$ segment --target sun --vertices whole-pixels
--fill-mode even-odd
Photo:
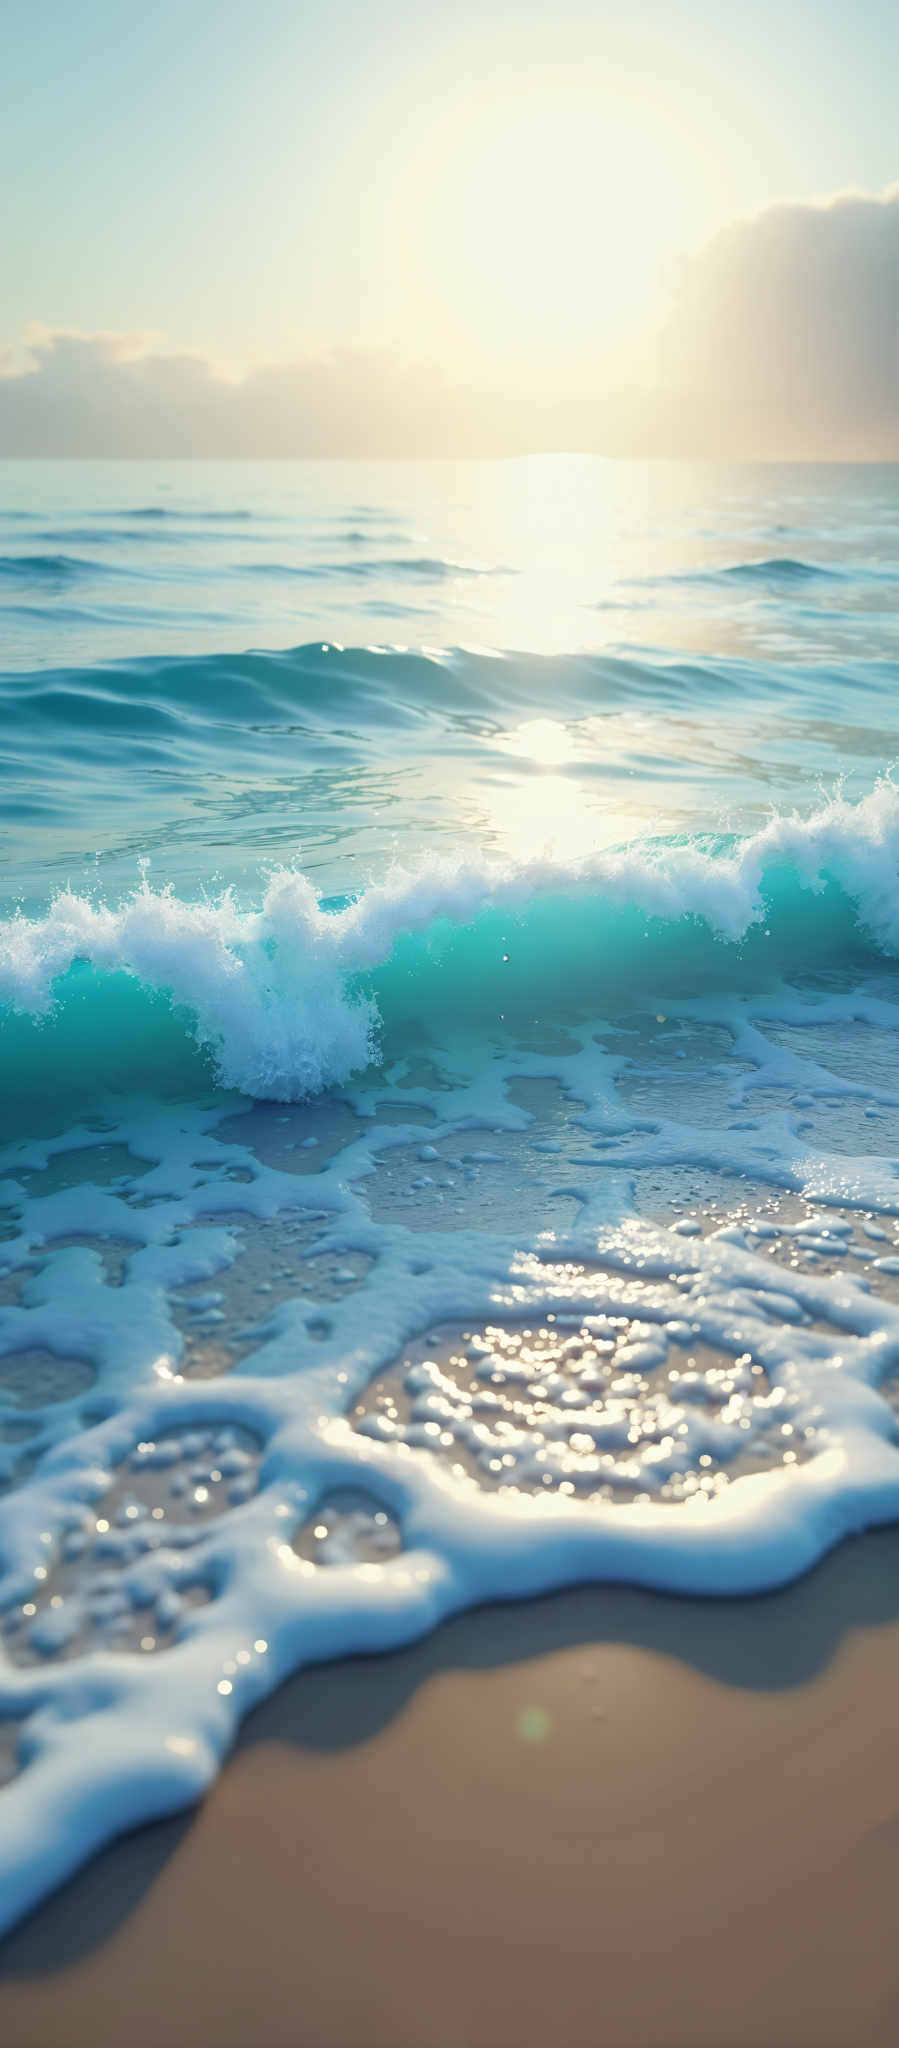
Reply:
[[[619,104],[585,91],[550,92],[535,90],[476,107],[446,132],[434,156],[429,185],[429,266],[436,282],[476,341],[541,349],[561,343],[584,344],[620,336],[651,315],[664,290],[666,271],[677,249],[699,169],[694,142],[651,102]]]

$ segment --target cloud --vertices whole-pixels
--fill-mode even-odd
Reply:
[[[425,453],[474,453],[497,438],[501,408],[491,408],[478,393],[454,385],[435,368],[404,362],[394,349],[334,348],[289,364],[253,367],[239,377],[223,375],[208,357],[170,352],[142,336],[101,333],[88,335],[59,330],[35,330],[26,339],[25,365],[0,376],[0,452],[7,455],[179,456],[366,456]]]
[[[681,438],[697,452],[868,459],[899,458],[899,189],[897,185],[877,198],[849,192],[821,204],[782,204],[728,226],[688,264],[666,334],[660,430],[672,434],[678,392],[682,411]]]
[[[395,348],[336,347],[226,377],[204,354],[174,352],[151,336],[35,329],[27,336],[24,362],[0,350],[0,454],[12,455],[369,456],[515,454],[556,448],[610,453],[837,459],[899,459],[899,191],[896,186],[877,198],[847,192],[825,203],[779,205],[728,226],[685,265],[679,290],[656,336],[655,374],[616,372],[606,356],[586,366],[529,366],[525,344],[503,387],[489,377],[463,379],[433,364],[409,361]]]

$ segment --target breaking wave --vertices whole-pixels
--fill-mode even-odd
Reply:
[[[350,901],[322,903],[304,873],[284,867],[271,874],[256,907],[242,907],[232,891],[193,902],[144,881],[115,905],[67,891],[56,894],[45,916],[9,918],[0,928],[0,1001],[9,1017],[27,1018],[33,1054],[36,1029],[52,1020],[55,1052],[67,1014],[88,1037],[127,977],[157,1010],[161,1000],[185,1019],[185,1029],[224,1085],[254,1096],[296,1101],[342,1081],[377,1057],[381,1028],[447,1014],[476,1023],[554,1017],[575,1006],[604,1011],[652,988],[694,993],[699,989],[766,985],[797,971],[867,960],[899,951],[899,792],[886,780],[858,805],[836,799],[810,816],[778,816],[752,837],[645,840],[569,862],[542,855],[520,861],[433,857],[392,872]]]

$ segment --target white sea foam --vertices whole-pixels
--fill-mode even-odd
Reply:
[[[28,1347],[91,1362],[92,1390],[32,1411],[7,1403],[0,1418],[31,1421],[33,1467],[0,1505],[0,1725],[16,1730],[18,1771],[0,1795],[0,1924],[8,1924],[112,1833],[196,1798],[213,1776],[245,1711],[300,1662],[407,1642],[472,1601],[531,1594],[585,1578],[626,1579],[693,1593],[738,1593],[783,1583],[851,1530],[899,1516],[899,1460],[894,1412],[878,1390],[899,1366],[899,1316],[892,1279],[899,1196],[894,1158],[874,1155],[871,1124],[855,1150],[828,1151],[829,1119],[894,1112],[899,1092],[865,1080],[871,1058],[845,1052],[858,1025],[894,1046],[899,1009],[855,989],[846,995],[722,997],[680,1004],[621,1040],[666,1103],[654,1119],[628,1107],[620,1043],[605,1049],[586,1025],[556,1054],[454,1039],[448,1023],[432,1047],[438,1084],[411,1081],[402,1064],[358,1104],[344,1141],[304,1149],[310,1110],[253,1110],[245,1129],[232,1107],[133,1106],[112,1129],[83,1128],[7,1150],[0,1193],[16,1226],[1,1246],[9,1293],[0,1311],[0,1359]],[[347,1533],[315,1550],[319,1506],[344,1489],[362,1489],[403,1547],[360,1560]],[[444,1369],[445,1330],[522,1329],[544,1330],[537,1359],[501,1347],[475,1401],[459,1368]],[[703,1186],[744,1189],[740,1216],[695,1202],[666,1229],[634,1210],[642,1175],[673,1188],[691,1165]],[[714,1124],[677,1123],[669,1072],[683,1049],[690,1096],[722,1076],[730,1096]],[[551,1365],[555,1329],[572,1330],[596,1350],[588,1384]],[[256,1231],[252,1311],[238,1294],[242,1214]],[[377,1406],[374,1383],[407,1373],[410,1413]],[[565,1091],[536,1122],[516,1093],[527,1080]],[[124,1144],[135,1164],[106,1185],[89,1162]],[[122,1242],[131,1251],[120,1285],[109,1284],[103,1247]],[[757,1228],[744,1196],[767,1187],[772,1199]],[[279,877],[275,902],[293,904],[295,881]],[[222,1372],[219,1331],[231,1341],[233,1370]],[[22,1444],[8,1440],[0,1456],[13,1472]],[[613,1348],[616,1378],[605,1385],[601,1360]],[[365,921],[363,907],[345,914],[344,932]],[[77,1155],[77,1185],[64,1185],[69,1155]],[[202,1378],[206,1351],[219,1375]]]

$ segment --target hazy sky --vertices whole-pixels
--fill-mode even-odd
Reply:
[[[145,9],[102,0],[49,0],[0,15],[0,155],[8,204],[0,276],[0,351],[9,350],[0,390],[0,448],[84,440],[84,376],[90,372],[95,436],[106,446],[116,405],[127,415],[125,384],[112,376],[108,405],[96,381],[140,357],[155,364],[149,433],[171,438],[173,406],[193,440],[238,433],[216,373],[251,370],[239,433],[259,444],[258,379],[291,378],[306,377],[299,440],[316,428],[331,446],[356,416],[370,441],[399,445],[406,399],[433,442],[442,418],[469,443],[515,443],[528,414],[552,440],[554,414],[584,446],[648,418],[618,387],[692,386],[700,375],[682,355],[694,305],[704,305],[713,339],[719,310],[708,294],[717,278],[733,333],[739,283],[718,245],[683,275],[686,259],[730,224],[786,201],[809,204],[850,188],[875,197],[899,177],[894,95],[899,69],[899,7],[879,0],[713,0],[555,0],[497,6],[475,0],[261,0],[253,7],[208,0],[160,0]],[[744,308],[762,329],[767,372],[742,425],[790,414],[789,371],[779,398],[772,335],[802,325],[807,350],[828,307],[828,265],[844,256],[880,320],[899,318],[899,211],[890,205],[838,226],[822,251],[819,214],[798,216],[815,317],[806,320],[791,257],[772,253],[756,226],[739,251],[763,296]],[[849,409],[855,435],[893,434],[899,398],[877,346],[878,406],[861,426],[857,392]],[[860,376],[872,337],[843,345],[843,376]],[[97,339],[42,341],[37,357],[24,346],[33,325]],[[210,423],[209,379],[231,426]],[[670,436],[676,423],[660,400],[655,432]],[[831,351],[828,405],[843,390]],[[877,272],[885,268],[897,290],[878,297]],[[834,306],[846,298],[834,273]]]

